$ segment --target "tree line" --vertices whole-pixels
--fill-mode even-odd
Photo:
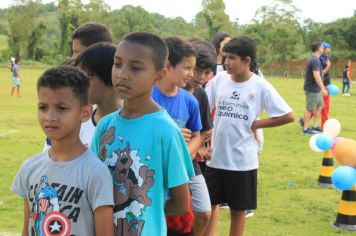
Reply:
[[[109,28],[116,42],[126,33],[134,31],[148,31],[164,37],[174,35],[186,38],[197,37],[209,40],[219,31],[226,32],[233,36],[243,34],[249,35],[256,40],[258,48],[258,56],[260,64],[269,64],[277,62],[306,58],[310,53],[310,44],[314,41],[328,41],[332,44],[334,58],[356,58],[356,11],[352,17],[342,18],[330,23],[320,23],[307,19],[301,22],[298,16],[301,10],[294,6],[292,0],[276,0],[271,4],[258,9],[251,23],[244,25],[239,23],[238,19],[231,20],[225,11],[225,5],[223,0],[202,0],[202,11],[197,13],[192,21],[188,22],[181,17],[170,18],[156,13],[150,13],[141,7],[128,5],[124,6],[120,9],[111,10],[104,0],[90,0],[88,4],[84,4],[79,0],[59,0],[55,3],[43,4],[41,0],[14,0],[13,6],[6,9],[0,9],[0,35],[6,35],[8,42],[8,47],[0,52],[0,61],[6,61],[12,55],[31,60],[41,61],[48,64],[57,64],[70,56],[70,36],[73,30],[84,22],[92,21],[101,22]]]

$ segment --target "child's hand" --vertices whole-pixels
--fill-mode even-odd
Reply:
[[[252,123],[251,128],[251,129],[257,142],[261,142],[260,137],[259,137],[257,132],[258,126],[258,124],[259,120],[256,120]]]
[[[198,150],[198,154],[204,158],[208,160],[211,160],[211,148],[203,147],[202,147]]]
[[[181,131],[186,143],[188,143],[190,140],[192,136],[192,134],[191,130],[185,128],[181,128]]]

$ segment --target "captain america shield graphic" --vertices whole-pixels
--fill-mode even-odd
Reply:
[[[70,234],[71,230],[71,223],[69,219],[68,219],[66,215],[60,212],[52,212],[48,214],[47,214],[44,220],[42,225],[42,229],[45,235],[52,236],[67,236]]]

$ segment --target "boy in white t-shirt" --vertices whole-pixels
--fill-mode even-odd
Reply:
[[[256,61],[256,42],[250,38],[245,36],[240,36],[233,39],[224,46],[226,57],[225,65],[228,71],[220,73],[208,84],[206,89],[211,109],[216,108],[214,120],[213,140],[213,149],[212,158],[207,163],[206,178],[212,205],[212,219],[209,232],[215,234],[218,217],[218,205],[225,202],[230,206],[231,218],[230,235],[243,235],[245,220],[245,210],[256,209],[257,205],[257,179],[258,157],[258,140],[256,129],[279,126],[294,121],[294,115],[291,109],[269,82],[250,72],[250,65]],[[257,120],[262,110],[266,110],[271,118]]]

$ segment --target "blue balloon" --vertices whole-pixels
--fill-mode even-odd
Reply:
[[[334,171],[332,175],[332,182],[335,187],[341,190],[347,190],[353,187],[353,186],[356,182],[356,171],[354,168],[347,166],[338,166]]]
[[[332,96],[334,96],[338,94],[339,93],[339,89],[338,86],[331,84],[327,86],[328,93]]]
[[[319,149],[324,151],[328,150],[332,148],[333,141],[332,138],[327,135],[323,134],[321,134],[317,136],[316,141],[316,145]]]

